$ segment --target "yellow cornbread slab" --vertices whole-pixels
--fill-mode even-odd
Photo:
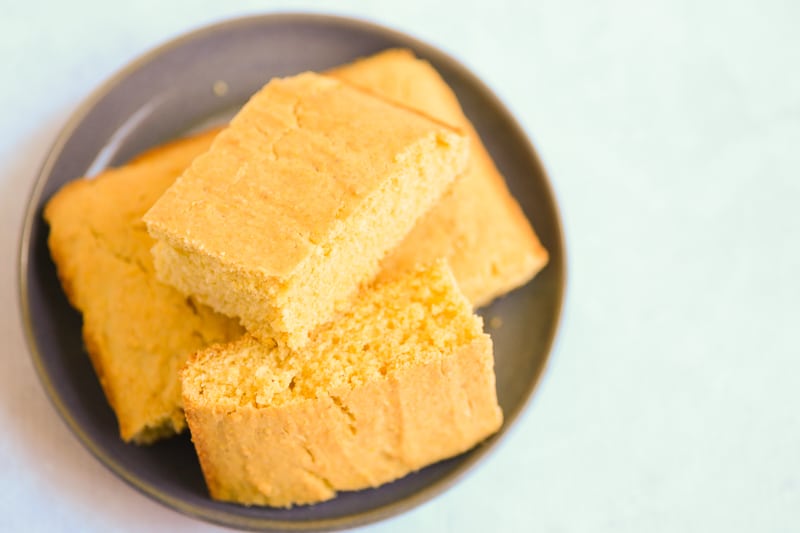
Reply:
[[[339,492],[379,486],[432,463],[466,451],[496,431],[503,421],[496,397],[491,338],[482,332],[482,320],[473,313],[445,262],[439,262],[428,268],[410,271],[361,291],[350,308],[314,330],[304,348],[298,351],[256,340],[250,334],[232,343],[211,347],[191,357],[182,375],[186,415],[211,496],[218,500],[281,507],[318,502],[332,498]]]
[[[504,181],[474,128],[463,112],[456,96],[439,74],[428,62],[418,59],[409,50],[391,49],[333,70],[328,74],[360,86],[388,99],[418,110],[461,129],[467,133],[471,143],[469,164],[465,173],[444,196],[416,225],[414,229],[383,262],[382,268],[387,274],[441,257],[447,258],[463,291],[477,308],[527,282],[547,264],[548,256],[516,200],[512,197]]]
[[[309,331],[331,317],[337,305],[346,303],[360,284],[374,277],[387,250],[397,245],[467,164],[468,142],[458,131],[400,106],[394,105],[332,78],[308,73],[272,81],[254,96],[217,137],[208,152],[198,157],[144,216],[151,235],[159,241],[153,250],[158,278],[227,315],[240,317],[244,327],[261,339],[271,338],[296,348],[305,344]]]
[[[116,415],[123,440],[144,444],[182,431],[186,424],[182,409],[178,372],[189,354],[212,343],[235,339],[243,333],[238,323],[190,300],[173,288],[156,281],[150,249],[154,244],[140,218],[200,151],[207,149],[217,132],[210,132],[199,136],[176,141],[148,151],[123,167],[107,170],[95,178],[75,180],[64,186],[47,204],[43,215],[51,227],[48,243],[60,279],[71,304],[82,313],[84,343],[106,396]]]

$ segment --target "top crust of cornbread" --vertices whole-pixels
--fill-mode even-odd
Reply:
[[[170,243],[224,258],[227,262],[258,271],[268,277],[285,278],[358,206],[359,202],[382,183],[391,163],[402,163],[398,156],[422,136],[439,135],[442,143],[458,143],[456,135],[445,127],[370,97],[335,80],[307,72],[292,78],[274,80],[247,103],[249,113],[239,113],[213,143],[210,151],[196,158],[189,168],[146,214],[145,220],[152,234]]]
[[[185,426],[178,374],[189,354],[210,344],[234,339],[243,333],[236,321],[213,312],[210,308],[190,301],[176,290],[156,281],[150,249],[154,245],[140,217],[186,167],[197,153],[207,149],[217,132],[212,131],[203,135],[179,140],[148,151],[123,167],[107,170],[96,177],[69,182],[51,198],[44,210],[44,216],[50,226],[48,243],[60,279],[71,304],[82,312],[84,343],[108,400],[116,414],[122,439],[142,444],[182,431]]]
[[[153,249],[160,278],[228,315],[240,317],[246,328],[257,335],[300,346],[311,328],[329,318],[335,307],[350,298],[359,284],[377,275],[379,260],[409,232],[418,218],[431,206],[466,165],[468,146],[466,139],[450,127],[331,78],[309,73],[274,80],[253,96],[222,133],[218,135],[207,154],[200,155],[144,217],[151,235],[162,242]]]
[[[442,257],[447,258],[464,293],[476,307],[487,304],[495,298],[529,281],[547,262],[548,256],[519,205],[509,192],[504,181],[474,128],[463,112],[456,96],[439,74],[428,62],[416,58],[410,50],[391,49],[329,71],[329,75],[342,79],[371,91],[383,97],[418,110],[462,129],[470,138],[470,159],[467,171],[415,227],[399,246],[383,261],[382,272],[387,275]]]

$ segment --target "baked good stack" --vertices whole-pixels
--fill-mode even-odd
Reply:
[[[275,507],[314,503],[334,497],[337,491],[374,487],[471,448],[501,427],[502,417],[496,398],[491,341],[471,309],[528,281],[547,262],[546,254],[451,91],[431,66],[408,52],[391,50],[323,74],[308,73],[271,81],[246,104],[227,128],[151,151],[125,167],[68,185],[49,202],[45,215],[51,226],[50,247],[69,299],[84,315],[84,342],[126,439],[142,444],[182,430],[184,410],[212,498]],[[172,390],[155,409],[137,410],[123,405],[145,406],[164,389]]]

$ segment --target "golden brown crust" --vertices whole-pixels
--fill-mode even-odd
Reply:
[[[430,64],[416,58],[410,50],[392,49],[332,70],[329,74],[366,88],[385,98],[397,101],[454,125],[466,132],[471,142],[470,166],[465,174],[427,215],[421,219],[399,247],[383,261],[384,276],[442,256],[448,258],[462,289],[475,306],[485,305],[495,298],[527,282],[546,264],[548,257],[516,200],[511,195],[475,129],[462,111],[456,96]]]
[[[48,244],[62,285],[71,304],[82,313],[84,343],[105,394],[118,419],[123,440],[144,443],[181,431],[185,426],[182,410],[177,371],[189,351],[201,348],[215,340],[229,340],[241,334],[236,322],[188,301],[174,290],[155,281],[149,249],[153,244],[139,218],[196,154],[209,145],[216,132],[173,142],[146,152],[125,166],[108,170],[94,178],[76,180],[65,185],[45,206],[44,216],[50,226]]]

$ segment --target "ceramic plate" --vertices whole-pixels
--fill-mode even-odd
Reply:
[[[32,357],[48,396],[79,440],[108,468],[145,494],[183,513],[228,526],[251,529],[284,530],[334,529],[364,524],[388,517],[418,504],[445,489],[496,444],[526,404],[542,372],[556,331],[564,292],[564,256],[559,217],[550,186],[535,153],[518,124],[485,85],[454,60],[434,48],[405,35],[361,21],[317,15],[265,15],[225,22],[187,34],[142,57],[97,90],[70,120],[46,160],[31,197],[21,242],[20,273],[22,308]],[[41,216],[44,203],[67,181],[122,163],[143,150],[211,122],[222,120],[272,77],[332,67],[390,47],[407,47],[433,64],[453,88],[550,254],[550,264],[532,282],[481,311],[487,319],[499,318],[503,326],[491,331],[495,344],[498,397],[506,418],[502,431],[477,448],[377,489],[342,494],[330,502],[285,510],[240,506],[210,500],[188,435],[146,447],[124,444],[119,438],[115,417],[106,402],[81,342],[81,316],[70,307],[61,288],[46,245],[48,230]]]

